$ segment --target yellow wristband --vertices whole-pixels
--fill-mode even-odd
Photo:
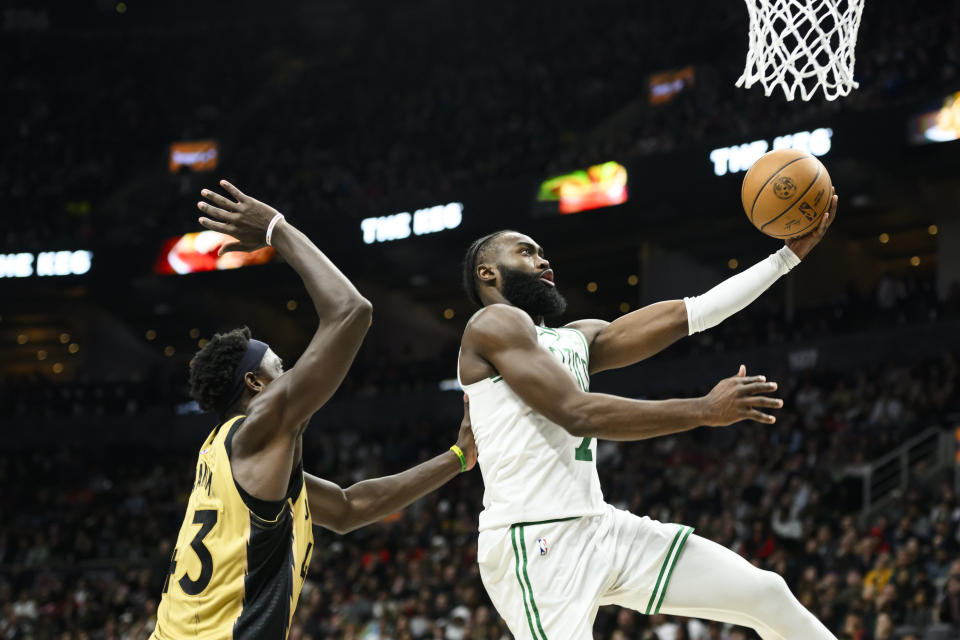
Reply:
[[[467,469],[466,460],[465,456],[463,452],[457,445],[450,446],[450,450],[454,452],[458,458],[460,462],[461,466],[461,472],[465,472]]]

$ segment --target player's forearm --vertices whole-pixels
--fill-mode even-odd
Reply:
[[[341,315],[355,309],[369,307],[369,303],[359,292],[349,280],[319,249],[307,236],[285,221],[280,221],[272,233],[272,244],[289,265],[300,275],[320,317]]]
[[[606,440],[635,441],[687,431],[707,423],[707,409],[703,398],[662,400],[654,401],[633,400],[616,396],[594,393],[584,393],[573,411],[574,419],[568,429],[576,437],[593,437]]]
[[[380,520],[442,486],[461,472],[461,463],[456,454],[450,450],[414,467],[394,475],[362,481],[345,490],[348,506],[343,525],[346,532]]]
[[[741,273],[731,277],[700,296],[684,298],[687,313],[689,335],[712,328],[744,308],[755,300],[781,277],[801,261],[789,248],[785,247]]]

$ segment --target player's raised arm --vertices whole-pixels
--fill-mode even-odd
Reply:
[[[750,304],[779,279],[799,263],[821,239],[836,216],[838,197],[833,195],[829,210],[824,215],[817,229],[804,236],[787,240],[783,248],[750,268],[727,279],[702,295],[653,304],[623,316],[610,323],[600,320],[582,320],[567,325],[583,332],[590,344],[590,373],[629,366],[656,354],[681,338],[714,327]]]
[[[477,314],[466,327],[462,347],[490,363],[519,397],[532,408],[577,437],[593,437],[611,440],[638,440],[685,431],[702,425],[723,426],[746,419],[771,423],[776,420],[759,409],[782,407],[782,400],[758,395],[774,391],[777,385],[759,376],[746,377],[743,365],[737,375],[719,382],[709,394],[699,398],[644,401],[582,391],[566,369],[538,343],[535,327],[526,312],[508,305],[496,304],[487,307]]]
[[[220,184],[234,197],[236,202],[205,189],[201,194],[210,201],[197,204],[201,211],[208,216],[199,220],[204,227],[234,236],[238,241],[224,247],[221,252],[236,250],[249,251],[265,246],[268,229],[271,233],[271,244],[301,277],[316,308],[318,323],[314,336],[294,367],[279,376],[251,401],[242,432],[243,447],[251,451],[265,447],[275,438],[289,439],[298,434],[312,414],[325,404],[341,383],[370,325],[372,306],[328,258],[302,233],[284,220],[275,209],[245,194],[225,180]]]
[[[308,503],[314,523],[342,534],[380,520],[438,488],[460,473],[471,469],[476,465],[477,453],[470,424],[468,399],[464,395],[464,414],[457,442],[458,453],[452,448],[428,461],[395,475],[361,481],[345,489],[333,483],[306,473],[304,475],[308,496]]]

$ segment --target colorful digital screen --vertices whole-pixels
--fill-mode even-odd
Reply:
[[[952,141],[960,139],[960,90],[945,98],[940,108],[918,115],[911,119],[910,126],[910,140],[914,145]]]
[[[218,163],[219,151],[217,142],[213,140],[199,140],[197,141],[182,141],[172,143],[170,147],[169,167],[170,173],[177,173],[183,166],[193,171],[210,171],[216,168]]]
[[[155,272],[162,275],[173,274],[184,274],[208,271],[223,270],[267,263],[273,259],[276,254],[272,247],[265,247],[252,252],[230,252],[218,257],[218,251],[224,245],[235,240],[230,236],[212,231],[207,231],[188,233],[178,237],[168,239],[162,246],[155,264]]]
[[[681,91],[693,85],[695,76],[694,67],[690,66],[679,69],[666,71],[649,76],[649,101],[651,105],[663,104],[672,100]]]
[[[587,210],[618,205],[627,202],[628,197],[627,186],[627,170],[614,160],[587,168],[551,178],[541,184],[537,198],[538,202],[546,204],[537,208],[547,212],[557,212],[561,214],[572,214]]]

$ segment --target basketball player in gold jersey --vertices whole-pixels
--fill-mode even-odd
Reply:
[[[450,450],[400,474],[361,482],[346,489],[303,472],[302,435],[312,415],[328,401],[343,379],[371,323],[371,305],[314,244],[271,207],[248,196],[226,181],[220,183],[234,200],[204,189],[200,223],[205,227],[237,238],[220,251],[251,251],[271,244],[302,278],[319,316],[317,331],[294,367],[285,372],[279,357],[245,328],[214,336],[191,362],[190,391],[202,409],[219,413],[221,420],[200,447],[194,483],[164,586],[153,640],[196,638],[203,640],[286,639],[312,554],[314,523],[341,533],[372,523],[421,497],[476,464],[476,452],[466,411],[457,443]]]

